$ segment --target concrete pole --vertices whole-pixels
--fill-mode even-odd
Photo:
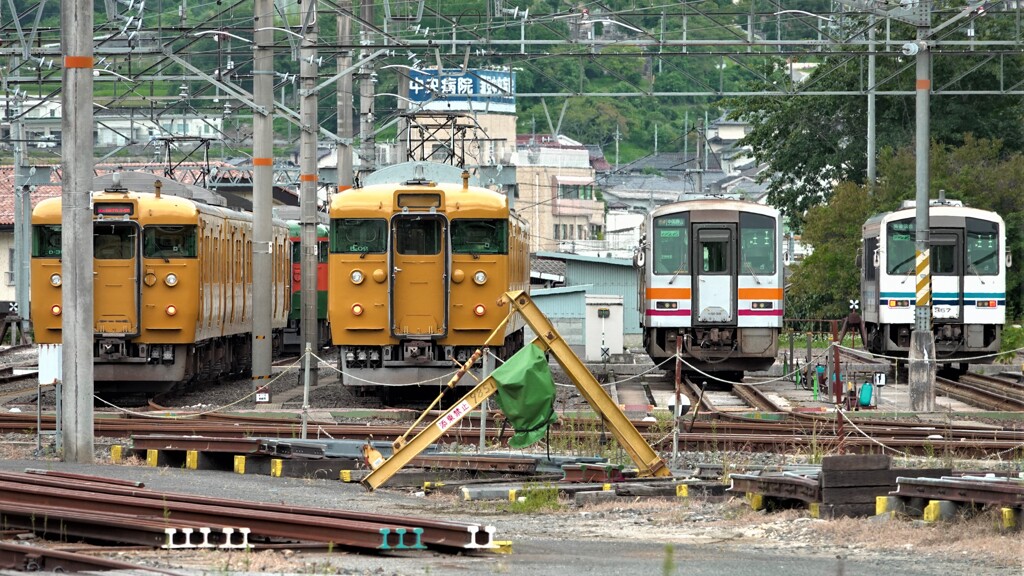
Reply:
[[[870,14],[868,35],[869,39],[868,74],[867,119],[867,185],[869,194],[873,195],[876,181],[876,109],[875,84],[876,80],[875,43],[875,16]]]
[[[272,347],[272,330],[271,321],[273,310],[272,297],[273,271],[272,218],[273,141],[273,67],[272,32],[269,28],[273,26],[273,0],[254,0],[254,39],[253,84],[254,102],[258,108],[253,113],[253,253],[252,266],[254,287],[253,291],[252,376],[254,388],[268,384],[271,377]]]
[[[933,412],[935,408],[935,360],[934,337],[931,329],[930,244],[929,197],[930,93],[931,84],[930,63],[930,51],[924,44],[929,28],[918,27],[918,50],[916,57],[916,226],[915,234],[916,262],[916,295],[915,324],[910,344],[908,375],[911,410],[915,412]]]
[[[30,189],[25,177],[28,175],[26,134],[20,116],[22,111],[20,98],[14,95],[15,105],[12,111],[11,128],[11,135],[13,142],[14,164],[14,190],[15,206],[14,219],[15,223],[14,234],[14,260],[13,265],[15,289],[15,302],[18,308],[18,316],[22,318],[19,328],[22,338],[28,331],[28,324],[30,299],[29,294],[30,262],[29,258],[31,231],[31,212]],[[0,310],[0,315],[7,312]],[[12,339],[12,343],[17,341]]]
[[[375,140],[373,134],[373,118],[372,114],[373,106],[374,90],[372,74],[374,68],[369,64],[364,64],[359,71],[360,111],[359,117],[360,123],[360,156],[362,163],[361,172],[368,173],[375,170]],[[363,22],[372,22],[374,13],[372,0],[361,0],[360,12]],[[373,32],[368,26],[362,26],[361,45],[366,46],[372,44]],[[368,49],[361,49],[361,59],[370,55]]]
[[[89,0],[66,0],[61,3],[61,49],[64,63],[62,75],[62,109],[61,113],[63,182],[62,197],[62,313],[63,410],[61,415],[65,461],[90,465],[94,460],[94,433],[93,394],[94,390],[93,345],[94,330],[93,223],[90,201],[93,173],[93,2]]]
[[[317,169],[318,107],[316,87],[318,74],[317,53],[318,35],[314,2],[307,2],[302,6],[312,13],[305,16],[303,21],[311,23],[305,31],[300,47],[300,114],[302,121],[302,131],[300,145],[300,207],[301,229],[301,330],[307,354],[319,350],[317,322],[317,203],[318,173]],[[314,362],[307,378],[315,386],[318,379],[317,369],[319,362]]]
[[[352,188],[353,183],[353,160],[352,151],[353,131],[352,112],[353,108],[352,75],[347,74],[337,80],[337,132],[340,139],[337,148],[338,189]],[[351,10],[351,0],[339,0],[340,13],[337,17],[338,43],[342,48],[337,60],[338,70],[345,70],[351,67],[352,57],[351,17],[346,12]]]

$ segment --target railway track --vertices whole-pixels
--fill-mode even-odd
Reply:
[[[952,398],[984,409],[996,411],[1024,411],[1024,387],[1017,383],[997,378],[975,374],[962,374],[957,382],[940,376],[936,378],[936,391]]]

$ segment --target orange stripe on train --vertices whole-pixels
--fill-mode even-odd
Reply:
[[[760,299],[777,300],[783,300],[783,289],[779,288],[738,288],[738,298],[746,300]]]
[[[646,299],[687,299],[691,298],[691,288],[666,288],[646,288]]]

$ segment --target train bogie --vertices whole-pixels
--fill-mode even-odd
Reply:
[[[1010,264],[1006,249],[1005,224],[997,213],[964,207],[959,201],[938,200],[930,203],[929,211],[930,293],[931,316],[936,358],[939,362],[990,362],[1000,347],[1002,327],[1005,322],[1005,300],[1006,270]],[[909,353],[917,303],[918,278],[916,244],[916,210],[913,202],[908,202],[899,210],[877,215],[869,219],[863,227],[860,267],[863,316],[868,335],[867,348],[873,353],[905,357]]]
[[[775,361],[784,308],[781,251],[781,223],[778,210],[753,203],[717,198],[706,198],[679,202],[660,207],[649,214],[644,226],[643,241],[636,258],[639,276],[641,315],[645,350],[657,364],[666,362],[679,352],[686,369],[720,373],[738,373],[769,368]]]
[[[98,391],[159,393],[171,389],[178,383],[246,372],[250,369],[253,308],[252,257],[252,216],[202,204],[181,197],[114,188],[93,195],[94,343],[94,373]],[[44,345],[62,342],[61,198],[42,201],[33,212],[31,312],[37,342]],[[287,230],[278,223],[274,228],[272,243],[273,258],[272,321],[275,337],[286,321],[288,293]]]
[[[510,211],[505,195],[469,184],[465,178],[450,183],[437,183],[415,178],[401,183],[381,183],[342,192],[332,202],[330,214],[329,314],[333,342],[338,346],[344,383],[357,386],[398,385],[442,381],[456,369],[454,362],[466,362],[475,350],[487,345],[501,358],[522,346],[522,323],[518,318],[506,319],[509,309],[498,302],[507,290],[528,288],[528,232],[524,222]]]

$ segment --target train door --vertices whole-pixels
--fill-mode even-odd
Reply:
[[[735,324],[736,280],[734,249],[736,232],[734,224],[695,224],[693,233],[696,238],[693,257],[695,281],[693,289],[693,306],[692,311],[694,324]]]
[[[963,260],[964,242],[962,230],[939,229],[932,232],[930,245],[930,260],[932,291],[932,315],[934,319],[959,322],[963,320],[963,283],[964,269]]]
[[[391,261],[391,315],[392,334],[397,337],[428,338],[446,335],[447,330],[449,255],[447,223],[443,216],[434,214],[403,214],[394,215],[391,225],[390,257]]]
[[[93,227],[94,253],[94,333],[111,337],[134,336],[139,335],[140,301],[140,284],[139,230],[136,222],[128,221],[113,222],[97,221]]]

